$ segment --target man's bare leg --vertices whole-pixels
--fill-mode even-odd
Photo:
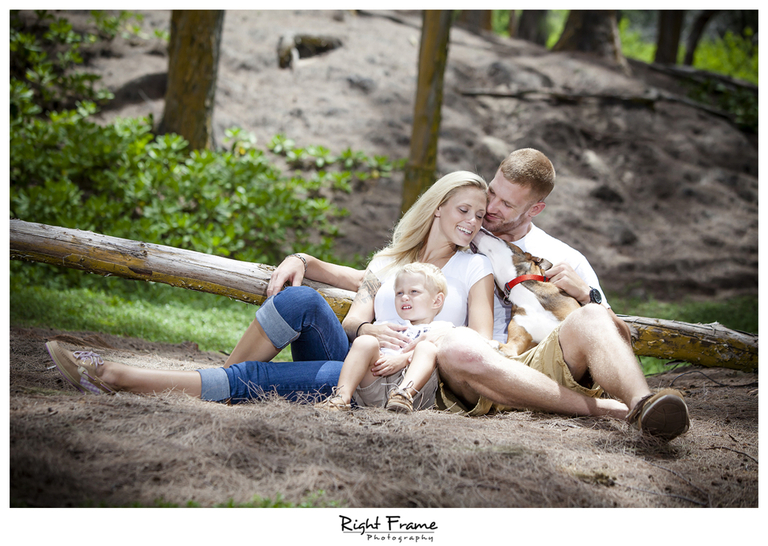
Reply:
[[[543,374],[519,362],[507,358],[492,348],[479,334],[467,328],[457,328],[441,340],[438,347],[438,366],[441,377],[450,389],[471,407],[475,405],[481,395],[500,404],[521,409],[534,409],[567,415],[607,415],[623,419],[629,410],[623,403],[610,399],[595,399],[565,388]]]
[[[620,334],[606,309],[598,305],[587,305],[567,317],[560,329],[559,338],[564,358],[574,378],[579,381],[588,369],[593,379],[610,395],[619,398],[631,409],[645,396],[651,392],[630,346]]]
[[[269,362],[281,351],[272,344],[272,343],[257,320],[255,318],[247,329],[226,361],[224,367],[228,367],[234,364],[247,361],[254,361]]]

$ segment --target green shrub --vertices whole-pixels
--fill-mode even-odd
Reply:
[[[693,68],[721,74],[758,85],[758,50],[752,41],[753,32],[748,27],[742,37],[728,31],[723,38],[702,40],[697,47],[694,58]],[[711,79],[704,82],[692,81],[687,84],[689,97],[697,101],[717,108],[732,115],[733,119],[742,129],[757,133],[758,119],[758,95],[756,91],[727,85],[715,79]],[[626,16],[618,22],[623,53],[626,57],[653,64],[657,44],[644,40],[640,32],[630,28],[630,19]],[[680,63],[685,56],[685,46],[681,43],[678,56]]]
[[[724,36],[715,40],[707,39],[701,41],[695,51],[693,67],[726,75],[758,85],[758,48],[753,42],[754,32],[748,27],[742,36],[728,30]]]
[[[337,229],[330,220],[343,212],[316,194],[320,184],[316,180],[285,176],[268,161],[263,152],[236,141],[233,152],[188,151],[187,142],[175,133],[154,138],[150,119],[125,119],[104,128],[88,120],[95,108],[92,103],[81,103],[79,110],[49,114],[48,119],[30,118],[12,128],[10,150],[11,196],[11,216],[29,221],[93,231],[114,236],[206,252],[255,262],[274,263],[287,253],[302,250],[327,258]]]
[[[656,45],[643,39],[642,33],[636,30],[630,29],[630,19],[627,17],[623,17],[618,21],[618,26],[621,43],[622,51],[625,57],[634,59],[648,63],[652,63],[654,59],[656,49]]]

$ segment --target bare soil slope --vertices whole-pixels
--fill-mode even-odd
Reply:
[[[517,148],[534,147],[549,155],[558,172],[558,184],[536,224],[585,253],[607,289],[663,298],[757,293],[757,137],[740,131],[724,119],[676,101],[658,100],[650,104],[621,98],[642,97],[661,91],[684,97],[683,83],[634,62],[631,76],[584,55],[553,53],[526,41],[476,35],[455,26],[451,34],[438,158],[439,171],[473,170],[490,180],[504,155]],[[236,125],[254,133],[264,147],[279,132],[292,138],[301,146],[324,145],[337,154],[347,148],[398,158],[408,157],[421,22],[419,12],[268,11],[228,11],[225,17],[214,120],[218,143],[222,143],[225,129]],[[160,40],[118,40],[105,54],[90,63],[119,98],[103,117],[153,115],[156,122],[162,117],[167,51]],[[402,179],[398,177],[361,184],[352,195],[336,194],[331,198],[351,212],[341,224],[345,235],[338,243],[339,254],[366,256],[386,243],[399,212]],[[295,32],[335,36],[344,44],[339,49],[298,61],[292,69],[278,68],[277,46],[280,38]],[[146,12],[145,28],[168,28],[169,12]],[[466,94],[477,89],[499,92],[540,91],[523,99]],[[546,93],[557,92],[616,97],[611,99],[556,100]]]

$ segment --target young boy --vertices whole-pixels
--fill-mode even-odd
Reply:
[[[414,410],[432,407],[437,384],[436,359],[436,346],[430,342],[421,342],[416,345],[410,365],[387,377],[373,376],[372,367],[401,351],[381,348],[376,337],[369,335],[361,335],[355,339],[342,367],[337,387],[333,395],[315,407],[332,410],[350,410],[352,397],[359,406],[385,407],[389,410],[408,413]],[[403,333],[414,340],[432,326],[443,322],[432,322],[443,306],[447,291],[447,282],[441,270],[431,264],[413,263],[400,268],[394,280],[396,312],[408,327]]]

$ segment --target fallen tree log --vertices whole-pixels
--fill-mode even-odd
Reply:
[[[676,321],[634,316],[618,315],[630,327],[633,349],[637,356],[651,356],[662,359],[678,360],[704,366],[717,366],[746,371],[756,371],[758,367],[758,335],[732,330],[716,322],[708,324],[694,324]]]
[[[12,259],[32,261],[73,268],[106,276],[118,276],[129,279],[164,283],[174,286],[216,294],[258,305],[266,299],[266,289],[274,266],[244,262],[187,250],[107,236],[85,231],[12,220],[10,224],[10,253]],[[685,361],[704,366],[717,366],[748,371],[758,368],[758,336],[729,329],[717,323],[703,325],[634,316],[620,316],[630,327],[635,355]],[[305,281],[305,285],[315,289],[326,299],[340,320],[347,314],[355,293],[312,281]]]
[[[143,281],[158,282],[178,287],[216,294],[258,305],[266,299],[266,291],[273,266],[245,262],[183,249],[113,237],[90,232],[15,220],[10,220],[10,253],[12,259],[38,262],[78,269],[105,276],[114,276]],[[355,293],[312,281],[305,281],[306,285],[316,289],[329,303],[337,316],[345,317]]]

